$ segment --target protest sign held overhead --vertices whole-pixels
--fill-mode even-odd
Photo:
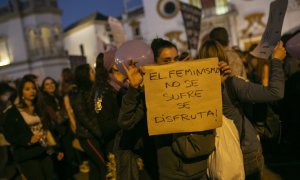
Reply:
[[[221,85],[220,71],[218,65],[218,58],[210,58],[208,59],[204,59],[185,62],[178,62],[170,64],[157,66],[158,65],[146,66],[144,67],[145,71],[144,82],[146,100],[148,128],[149,135],[154,135],[175,133],[188,132],[194,132],[207,130],[222,126],[222,108]]]
[[[274,48],[278,42],[280,40],[284,17],[287,9],[288,1],[289,0],[276,0],[271,3],[270,6],[269,16],[266,28],[264,32],[261,40],[257,47],[251,52],[250,52],[253,56],[264,59],[268,59],[272,53]]]
[[[186,33],[187,36],[189,49],[192,50],[190,49],[198,50],[199,39],[201,22],[201,16],[202,12],[201,9],[186,3],[180,2],[180,7],[182,15]]]

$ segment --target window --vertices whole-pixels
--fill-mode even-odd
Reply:
[[[141,28],[137,27],[135,29],[135,36],[140,36],[140,29]]]
[[[201,5],[203,9],[207,9],[215,7],[215,0],[201,0]]]
[[[133,35],[135,37],[140,37],[141,36],[140,27],[140,22],[136,20],[134,20],[130,22],[130,25],[132,29]]]
[[[201,4],[201,0],[189,0],[190,4],[199,8],[202,8]]]
[[[0,66],[4,66],[10,64],[11,62],[11,60],[9,56],[8,46],[6,38],[0,37]]]
[[[227,0],[216,0],[216,13],[217,15],[226,14],[228,11],[228,5]]]
[[[112,42],[114,41],[114,38],[112,34],[109,34],[109,41]]]
[[[27,34],[27,39],[29,51],[30,56],[33,57],[37,56],[39,54],[38,49],[38,47],[36,39],[37,37],[36,38],[36,33],[34,29],[32,29],[28,31]]]
[[[43,46],[44,55],[50,55],[53,51],[53,46],[54,48],[52,34],[50,29],[47,27],[41,27],[40,31],[41,31],[42,46]]]

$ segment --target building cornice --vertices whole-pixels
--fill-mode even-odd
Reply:
[[[19,13],[15,13],[17,12],[13,13],[9,13],[5,15],[0,16],[0,23],[3,23],[10,20],[15,18],[20,17]]]
[[[29,9],[22,12],[21,13],[21,17],[24,17],[35,14],[48,14],[46,13],[56,14],[60,16],[62,15],[62,10],[58,9],[59,8],[44,7],[43,8],[35,9],[37,8],[33,9]]]
[[[36,62],[43,61],[49,61],[58,59],[67,58],[69,57],[67,55],[61,56],[63,55],[56,55],[58,56],[45,57],[32,60],[33,59],[29,59],[19,62],[13,62],[9,64],[4,66],[0,66],[0,70],[3,69],[11,68],[20,66],[32,64]]]
[[[79,24],[71,29],[63,33],[65,34],[62,36],[66,37],[74,33],[81,31],[83,29],[88,27],[92,25],[101,25],[107,23],[107,21],[97,20],[89,20],[91,21],[87,21],[81,24]]]
[[[60,9],[54,8],[41,8],[39,9],[33,9],[26,10],[20,13],[21,12],[14,12],[8,13],[4,15],[0,16],[0,23],[2,23],[10,20],[16,18],[24,18],[31,15],[48,14],[46,13],[55,14],[59,16],[63,15],[62,14],[62,11]]]

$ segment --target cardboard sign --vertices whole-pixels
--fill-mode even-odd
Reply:
[[[145,70],[144,83],[146,100],[148,128],[149,135],[155,135],[186,132],[194,132],[207,130],[216,128],[221,126],[222,122],[222,108],[221,85],[220,71],[218,65],[218,58],[208,58],[210,59],[205,59],[183,62],[178,62],[166,65],[160,65],[144,66]]]
[[[288,0],[275,0],[277,1],[273,1],[270,5],[269,17],[268,19],[267,26],[264,33],[263,34],[262,39],[256,48],[251,52],[250,52],[253,56],[264,59],[268,59],[272,53],[274,48],[280,39],[281,38],[281,34],[283,22],[286,11],[287,10]]]

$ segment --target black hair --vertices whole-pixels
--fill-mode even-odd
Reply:
[[[9,85],[9,83],[5,82],[0,82],[0,95],[2,95],[8,92],[14,93],[13,92],[16,90],[14,88]]]
[[[62,68],[62,72],[61,74],[63,83],[74,83],[75,79],[74,81],[74,74],[71,69],[72,68],[64,68],[63,70]]]
[[[42,109],[38,106],[40,106],[41,101],[39,101],[38,96],[38,89],[36,84],[35,81],[29,78],[23,77],[19,83],[18,85],[17,92],[19,100],[18,105],[21,108],[26,108],[27,106],[27,105],[24,100],[23,97],[23,91],[25,84],[29,82],[33,84],[36,90],[36,96],[34,100],[33,99],[33,104],[35,113],[37,113],[40,117],[42,114],[40,110]]]
[[[90,79],[90,68],[91,68],[89,64],[84,64],[77,66],[75,70],[75,80],[76,84],[79,89],[85,89],[83,90],[91,89],[93,83]]]
[[[157,62],[157,58],[161,55],[160,54],[164,48],[175,48],[177,50],[176,44],[175,46],[172,42],[162,39],[163,38],[156,38],[154,39],[153,39],[151,44],[151,48],[153,52],[154,57],[154,61]]]
[[[109,73],[104,66],[104,55],[103,53],[99,53],[99,54],[96,59],[96,67],[95,69],[96,73],[95,78],[96,76],[95,84],[101,86],[102,86],[107,83],[107,81],[109,77]]]
[[[227,45],[228,47],[229,42],[229,38],[227,30],[223,27],[217,27],[215,28],[211,31],[209,35],[210,39],[212,39],[218,41],[221,45],[226,47]]]
[[[91,98],[94,98],[96,91],[100,90],[100,92],[103,92],[103,89],[110,86],[106,86],[108,85],[109,73],[105,67],[104,66],[104,53],[99,53],[96,59],[95,77],[95,81],[92,88],[91,94]]]
[[[37,80],[38,78],[38,76],[34,74],[27,74],[23,76],[23,79],[29,79],[33,81]]]

